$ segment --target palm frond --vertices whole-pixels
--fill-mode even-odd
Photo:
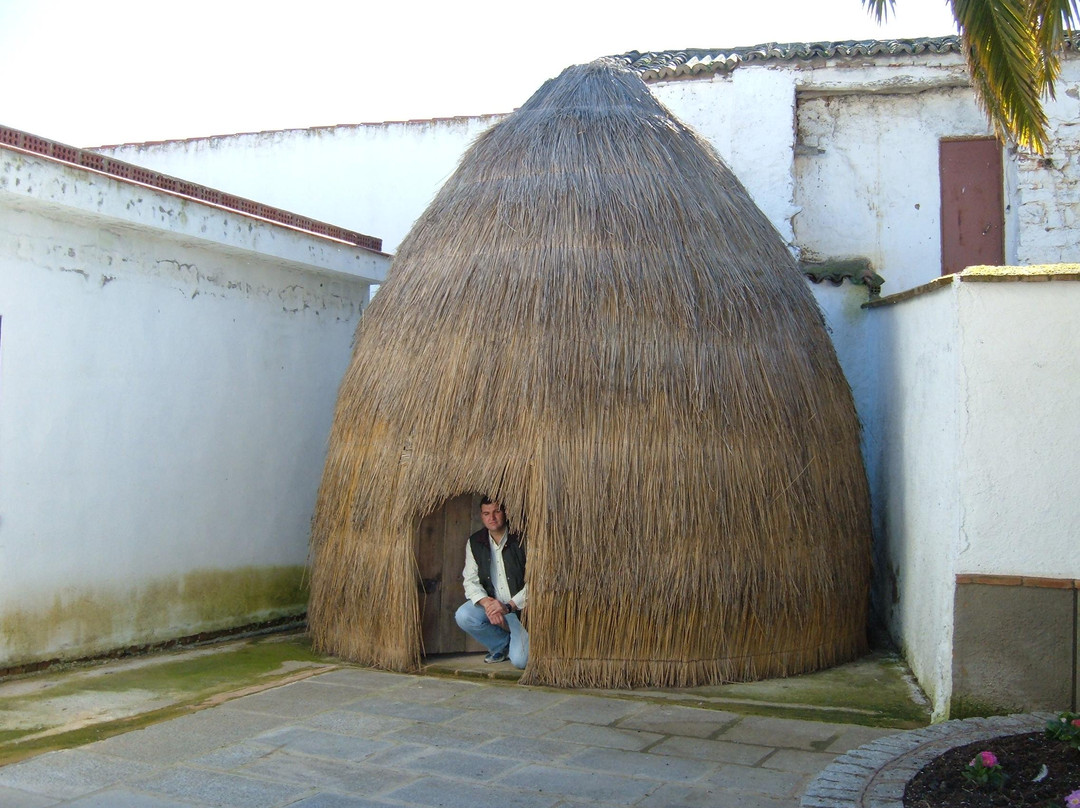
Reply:
[[[1029,24],[1034,32],[1037,49],[1038,67],[1037,77],[1041,91],[1046,97],[1055,98],[1054,84],[1060,73],[1060,53],[1063,46],[1066,31],[1073,29],[1080,14],[1076,0],[1029,0]]]
[[[882,24],[888,21],[890,15],[895,16],[895,0],[863,0],[863,4],[867,10],[875,19],[877,23]]]
[[[978,98],[1000,138],[1009,135],[1019,146],[1043,153],[1047,142],[1047,118],[1041,104],[1041,70],[1039,64],[1039,51],[1026,0],[950,0],[960,30],[970,74]]]

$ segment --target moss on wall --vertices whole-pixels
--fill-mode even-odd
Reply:
[[[303,612],[307,602],[306,567],[296,566],[251,566],[232,569],[202,569],[141,582],[128,589],[95,587],[80,588],[68,587],[54,594],[50,601],[10,608],[0,614],[0,668],[49,659],[71,659],[134,645],[160,642],[179,637],[254,623]]]

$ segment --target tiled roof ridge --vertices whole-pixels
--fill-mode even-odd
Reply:
[[[645,82],[693,75],[729,72],[741,64],[765,61],[789,61],[856,57],[962,53],[962,42],[958,35],[932,37],[781,43],[769,42],[747,47],[704,49],[691,48],[679,50],[645,52],[633,51],[610,57],[633,69]],[[1080,32],[1074,31],[1066,34],[1063,44],[1066,51],[1080,51]]]
[[[393,125],[410,124],[431,124],[464,122],[475,119],[494,119],[504,117],[509,113],[495,113],[469,114],[450,116],[351,123],[342,123],[290,128],[258,130],[179,138],[144,141],[133,141],[89,147],[90,151],[113,149],[128,146],[156,146],[168,144],[179,144],[218,140],[228,138],[298,132],[324,132],[337,129],[355,129]]]
[[[245,215],[316,235],[341,241],[366,249],[378,252],[382,252],[382,240],[258,202],[112,158],[89,150],[74,147],[8,127],[0,126],[0,145],[97,172],[125,182],[142,185],[174,195],[192,199]]]

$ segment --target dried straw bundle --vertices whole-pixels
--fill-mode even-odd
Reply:
[[[797,673],[846,660],[864,650],[869,566],[869,503],[852,400],[817,308],[781,238],[713,151],[658,103],[634,73],[603,61],[568,69],[540,89],[522,108],[479,138],[403,243],[388,279],[363,318],[340,395],[313,528],[311,627],[317,647],[366,663],[404,671],[420,662],[419,616],[411,538],[420,519],[456,493],[482,491],[504,499],[512,522],[527,520],[532,655],[523,681],[571,686],[686,686]]]

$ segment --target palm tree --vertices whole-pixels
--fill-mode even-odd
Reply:
[[[1066,35],[1080,14],[1076,0],[948,0],[958,25],[970,74],[977,96],[999,136],[1011,138],[1021,147],[1043,154],[1048,143],[1047,120],[1041,100],[1054,97],[1054,83],[1060,72],[1060,54]],[[862,0],[864,4],[880,23],[894,12],[895,0]]]

